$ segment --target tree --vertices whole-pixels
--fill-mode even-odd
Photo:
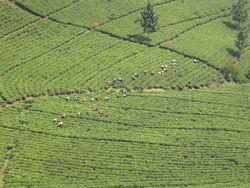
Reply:
[[[248,40],[247,42],[249,30],[248,19],[248,12],[246,6],[246,1],[244,0],[238,0],[238,3],[232,7],[232,11],[233,19],[236,23],[237,28],[238,32],[236,42],[235,40],[235,44],[238,50],[238,57],[240,61],[242,55],[248,44]]]
[[[239,32],[237,36],[237,38],[235,42],[236,47],[238,48],[239,55],[238,57],[240,61],[240,59],[242,54],[248,45],[248,40],[247,40],[248,38],[249,28],[248,26],[242,27],[244,26],[241,26]]]
[[[140,23],[143,29],[143,32],[146,33],[150,34],[157,31],[158,29],[158,15],[155,15],[153,8],[154,8],[152,4],[149,1],[147,5],[141,13],[141,16]]]
[[[248,17],[248,12],[246,6],[246,1],[244,0],[239,0],[237,4],[235,5],[233,5],[232,9],[232,13],[233,21],[237,22],[236,23],[236,26],[239,31],[240,27],[244,26],[247,21]]]

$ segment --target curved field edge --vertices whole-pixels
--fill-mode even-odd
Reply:
[[[24,48],[20,48],[17,54],[20,58],[16,58],[17,65],[12,68],[1,77],[1,96],[6,102],[10,102],[31,96],[37,96],[47,94],[52,94],[72,92],[80,92],[86,90],[95,90],[126,87],[130,89],[160,88],[167,89],[190,87],[202,87],[224,79],[221,73],[206,65],[201,62],[194,63],[191,58],[187,58],[170,51],[129,42],[114,38],[94,31],[86,32],[82,30],[65,26],[52,22],[40,21],[24,33],[30,33],[30,35],[22,35],[16,34],[11,37],[7,37],[4,42],[2,56],[4,62],[9,56],[13,58],[10,51],[13,50],[12,45],[16,45],[16,42],[20,40],[21,43],[25,42],[23,45],[29,46],[33,39],[28,36],[43,38],[39,41],[40,47],[35,46],[31,46],[28,55]],[[59,33],[63,33],[64,38],[58,37],[47,36],[47,30],[42,30],[41,34],[37,31],[44,27],[49,27],[55,30],[55,36]],[[162,64],[168,64],[168,72],[164,75],[158,75]],[[173,59],[178,60],[178,67],[175,69],[170,65]],[[140,78],[133,80],[134,73],[140,74]],[[48,45],[51,49],[46,49]]]
[[[230,50],[233,51],[237,49],[233,48],[234,44],[234,40],[236,37],[236,32],[228,28],[225,24],[230,22],[230,18],[222,18],[198,27],[190,31],[185,33],[172,41],[172,42],[169,46],[172,48],[177,49],[180,51],[188,53],[201,58],[220,68],[224,67],[226,63],[235,58],[230,54]],[[197,48],[193,48],[192,46],[197,46]],[[165,46],[168,46],[166,43]],[[196,42],[199,41],[199,43]]]
[[[61,24],[65,24],[70,26],[81,27],[79,28],[85,27],[85,28],[90,30],[93,29],[103,34],[108,35],[111,37],[114,37],[123,40],[127,41],[134,42],[138,43],[137,39],[136,42],[132,37],[132,39],[129,37],[124,37],[113,33],[109,31],[102,30],[95,26],[81,26],[81,25],[69,22],[66,22],[59,19],[58,18],[48,17],[47,19]],[[218,68],[214,66],[213,67],[213,63],[209,63],[202,59],[186,53],[185,52],[181,52],[176,49],[166,47],[163,48],[166,49],[176,53],[187,57],[194,58],[198,59],[212,67],[218,70]],[[39,17],[42,18],[45,16],[41,15],[40,15],[30,9],[26,9],[26,7],[21,4],[16,4],[18,7],[25,11],[29,12],[34,15]],[[204,14],[207,16],[210,14],[208,13],[202,13],[197,17],[197,14],[193,12],[190,10],[191,15],[196,16],[190,20],[201,17],[203,17],[202,14]],[[146,45],[150,47],[151,47],[155,46],[147,42],[143,42],[139,41],[139,43]],[[166,2],[171,4],[177,2],[179,2],[174,0],[172,1],[168,1]],[[159,3],[159,6],[163,5],[166,3]],[[227,9],[221,8],[223,10],[219,10],[223,12]],[[157,45],[157,47],[162,47]],[[211,18],[212,20],[214,19],[212,18]],[[156,4],[157,5],[158,7],[158,4]],[[207,15],[205,14],[209,14]]]
[[[194,11],[187,11],[183,16],[177,13],[185,10],[178,10],[186,6],[179,2],[171,4],[173,5],[171,6],[166,5],[165,7],[157,7],[156,11],[158,10],[160,18],[162,19],[158,31],[150,35],[143,34],[140,26],[138,22],[135,21],[141,16],[137,13],[128,17],[125,17],[120,20],[116,20],[108,23],[101,26],[100,29],[117,35],[123,37],[130,38],[131,40],[153,44],[157,44],[162,43],[165,41],[173,40],[171,39],[178,37],[182,33],[193,28],[211,21],[220,17],[229,15],[230,8],[227,7],[221,8],[221,11],[217,6],[214,13],[214,11],[209,12],[205,14],[204,13],[199,15],[195,14],[194,15]]]
[[[126,71],[134,68],[131,62],[136,62],[146,55],[159,51],[155,48],[151,48],[152,52],[144,51],[137,46],[137,52],[122,53],[128,48],[132,48],[131,44],[123,41],[108,45],[87,57],[89,51],[76,57],[72,65],[67,66],[62,50],[68,53],[81,52],[84,40],[80,40],[75,49],[72,43],[87,36],[80,30],[73,38],[69,37],[66,41],[59,40],[57,45],[45,52],[45,56],[38,55],[35,59],[29,59],[20,65],[21,70],[15,74],[11,75],[18,67],[11,68],[1,89],[9,99],[0,98],[0,102],[14,102],[0,109],[1,116],[0,133],[0,167],[6,158],[8,162],[4,178],[5,187],[36,186],[69,186],[90,185],[131,187],[138,186],[150,187],[183,186],[233,187],[249,185],[249,105],[249,85],[245,85],[211,90],[177,92],[173,91],[153,94],[133,92],[126,97],[117,98],[116,90],[93,92],[88,91],[100,87],[106,87],[106,81],[116,82],[115,87],[126,87],[143,89],[149,87],[150,92],[162,86],[166,79],[157,75],[147,80],[148,74],[144,75],[144,66],[155,61],[155,57],[147,57],[146,64],[139,62],[142,67],[137,67],[136,71]],[[174,71],[170,75],[174,85],[165,85],[165,89],[185,89],[186,86],[195,87],[201,85],[196,83],[187,85],[182,83],[187,79],[198,73],[204,74],[199,70],[188,72],[194,68],[186,65],[201,67],[204,62],[194,65],[191,58],[185,58],[170,53],[166,58],[160,59],[149,69],[158,72],[162,63],[166,61],[169,66],[172,59],[177,58],[183,71],[174,76]],[[80,71],[86,68],[82,65],[83,59],[90,69],[87,79],[83,79]],[[123,55],[118,57],[118,61],[111,62],[113,47]],[[120,84],[118,71],[122,68],[124,74],[125,82]],[[58,122],[53,122],[54,117],[64,122],[65,128],[58,128]],[[181,85],[175,83],[175,78],[180,75],[186,75],[180,81]],[[93,103],[96,102],[101,112],[93,112]],[[132,82],[132,76],[139,71],[140,78]],[[10,79],[13,83],[10,90],[6,92],[7,84]],[[76,94],[81,98],[77,103],[72,101]],[[68,94],[72,100],[67,104],[64,99]],[[207,74],[200,81],[206,86]],[[54,63],[52,70],[48,69],[50,61]],[[92,60],[96,63],[98,69],[93,69]],[[94,96],[99,97],[99,101],[91,101]],[[56,66],[59,62],[65,62],[60,68]],[[103,66],[103,59],[107,56],[104,63],[109,62],[107,66]],[[203,67],[208,73],[212,68]],[[105,77],[99,73],[100,69],[105,73]],[[83,102],[83,97],[87,97],[87,103]],[[110,68],[115,71],[110,76]],[[37,96],[47,94],[56,96]],[[110,100],[106,101],[105,96],[109,96]],[[18,144],[11,144],[15,139]],[[66,117],[62,117],[62,113],[66,113]],[[94,88],[85,88],[86,85]],[[8,37],[13,36],[11,32]],[[69,73],[69,77],[64,76]],[[73,47],[72,51],[68,49]]]

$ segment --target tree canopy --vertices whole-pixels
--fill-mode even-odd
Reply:
[[[158,29],[158,14],[157,16],[154,12],[154,8],[153,6],[149,1],[147,5],[141,13],[141,16],[140,23],[143,29],[143,32],[146,33],[150,34],[157,31]]]

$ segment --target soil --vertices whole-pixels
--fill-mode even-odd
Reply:
[[[149,89],[146,89],[143,91],[151,93],[158,92],[163,92],[166,90],[159,88],[153,88]]]
[[[3,177],[4,176],[4,172],[1,168],[0,170],[0,177]]]
[[[165,43],[166,45],[170,45],[174,42],[171,40],[166,40]]]
[[[217,88],[221,85],[217,82],[213,82],[210,86],[210,88]]]

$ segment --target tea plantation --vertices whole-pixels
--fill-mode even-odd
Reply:
[[[0,188],[39,187],[47,188],[104,187],[110,188],[137,187],[246,188],[250,187],[250,48],[248,47],[239,64],[235,56],[236,49],[235,42],[237,32],[232,26],[231,8],[238,0],[150,0],[159,19],[159,30],[151,35],[143,34],[139,21],[140,13],[147,4],[146,0],[0,0]],[[233,66],[237,74],[237,80],[229,80],[225,72],[226,66]],[[247,0],[247,9],[250,9],[250,1]]]

